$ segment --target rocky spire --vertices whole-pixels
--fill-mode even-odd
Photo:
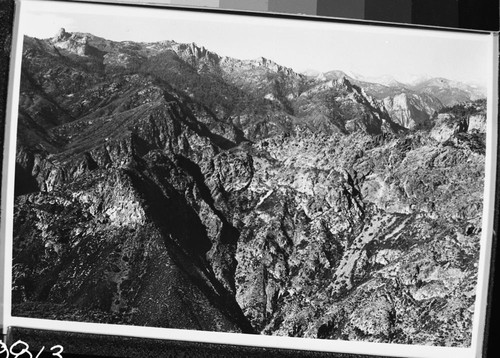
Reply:
[[[56,42],[64,40],[69,34],[68,34],[64,28],[61,28],[53,38],[53,41]]]

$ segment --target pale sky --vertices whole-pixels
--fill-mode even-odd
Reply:
[[[300,72],[309,69],[324,72],[332,70],[341,70],[371,77],[389,75],[403,81],[412,76],[444,77],[449,79],[484,85],[490,72],[485,63],[493,42],[491,36],[487,35],[452,32],[341,24],[331,22],[309,21],[206,13],[134,7],[71,3],[67,2],[42,3],[35,1],[23,1],[21,8],[21,33],[40,38],[53,37],[62,26],[69,32],[86,32],[112,40],[125,41],[151,42],[165,40],[174,40],[181,43],[195,43],[219,54],[242,59],[252,59],[262,56]]]

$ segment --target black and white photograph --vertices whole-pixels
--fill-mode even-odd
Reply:
[[[209,341],[236,343],[240,338],[255,344],[335,351],[338,343],[345,351],[410,348],[417,356],[437,357],[448,349],[457,357],[474,357],[481,344],[492,231],[493,170],[496,135],[491,110],[497,100],[492,98],[495,40],[491,35],[340,23],[170,9],[22,0],[20,10],[8,157],[12,170],[4,183],[11,188],[4,197],[7,242],[4,322],[32,322],[35,328],[47,322],[71,329],[134,334],[168,337],[194,334]]]

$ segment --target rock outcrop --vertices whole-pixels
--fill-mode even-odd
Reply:
[[[424,126],[431,126],[430,120],[436,112],[440,110],[443,106],[439,100],[434,97],[427,95],[420,95],[413,93],[402,93],[392,97],[387,97],[383,99],[384,107],[386,108],[392,119],[402,126],[409,129],[413,129]]]

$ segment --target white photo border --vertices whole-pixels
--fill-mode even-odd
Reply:
[[[5,335],[7,327],[18,327],[84,333],[186,341],[289,349],[358,354],[365,355],[375,354],[384,356],[426,358],[449,356],[456,358],[478,358],[482,355],[483,347],[490,265],[492,258],[492,242],[495,205],[495,194],[498,103],[498,33],[480,34],[463,34],[459,32],[445,32],[427,29],[408,29],[380,27],[370,27],[370,31],[378,31],[382,33],[397,31],[421,31],[422,35],[431,33],[440,36],[477,36],[484,40],[491,42],[491,55],[481,64],[490,68],[492,80],[488,83],[487,118],[487,139],[483,215],[483,225],[478,273],[478,284],[473,325],[473,336],[471,348],[459,348],[376,343],[356,341],[335,341],[327,340],[199,331],[188,331],[179,329],[159,328],[119,325],[61,321],[19,317],[12,316],[11,312],[12,254],[12,244],[15,160],[17,127],[17,111],[19,100],[23,39],[23,14],[26,9],[36,4],[51,8],[52,3],[72,9],[76,4],[85,6],[112,9],[117,12],[130,11],[128,4],[100,4],[96,1],[89,3],[52,2],[48,0],[17,0],[9,81],[2,187],[2,207],[0,252],[4,253],[0,260],[3,270],[3,283],[0,279],[0,320]],[[159,11],[157,12],[182,11],[177,8],[173,11],[166,6],[161,8],[135,6],[132,11],[141,12]],[[333,21],[326,23],[322,21],[322,26],[370,26],[372,25],[339,24]],[[216,16],[234,17],[244,21],[246,15],[220,14]],[[212,16],[212,14],[195,12],[197,17]],[[314,22],[310,16],[303,21]],[[303,20],[291,19],[299,24]]]

